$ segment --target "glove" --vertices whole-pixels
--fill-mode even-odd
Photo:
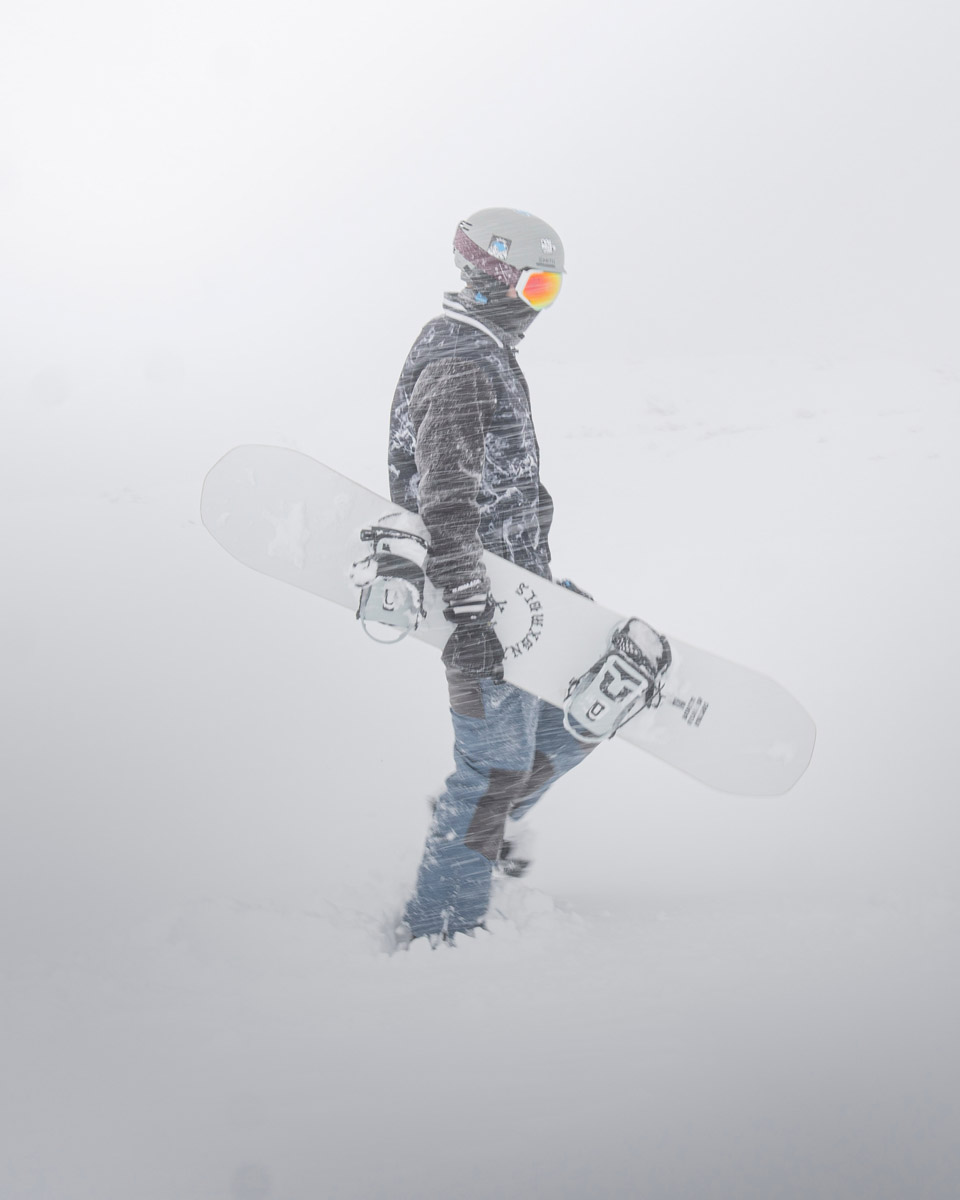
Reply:
[[[504,649],[490,623],[468,623],[456,627],[447,642],[442,653],[442,659],[447,668],[473,679],[491,679],[498,683],[503,681]]]
[[[444,615],[455,627],[443,650],[442,659],[447,668],[474,679],[488,678],[500,683],[503,679],[504,650],[490,622],[496,607],[484,580],[477,579],[444,591],[445,608]]]

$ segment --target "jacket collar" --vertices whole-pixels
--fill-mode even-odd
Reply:
[[[483,332],[501,349],[506,348],[515,353],[523,335],[509,332],[497,325],[486,316],[480,306],[468,303],[463,292],[459,293],[444,293],[443,311],[446,316],[461,323],[469,325]]]

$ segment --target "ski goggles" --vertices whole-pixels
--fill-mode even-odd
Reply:
[[[527,305],[537,312],[551,305],[558,297],[562,281],[562,275],[556,272],[531,269],[526,269],[520,273],[519,278],[515,286],[517,294]]]
[[[559,294],[562,278],[562,273],[535,268],[520,269],[482,250],[466,233],[462,228],[458,228],[454,238],[454,247],[467,261],[492,278],[498,280],[508,288],[514,288],[518,296],[530,307],[539,312],[554,302]]]

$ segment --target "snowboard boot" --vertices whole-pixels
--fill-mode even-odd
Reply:
[[[530,830],[523,828],[509,829],[502,843],[496,864],[496,871],[499,875],[510,878],[520,878],[526,875],[532,865],[532,839]],[[516,824],[510,821],[510,825]]]

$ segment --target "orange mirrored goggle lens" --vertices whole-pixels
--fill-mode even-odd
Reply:
[[[539,310],[548,306],[554,302],[559,294],[562,278],[559,273],[543,271],[524,271],[521,276],[517,286],[518,293],[531,308]]]

